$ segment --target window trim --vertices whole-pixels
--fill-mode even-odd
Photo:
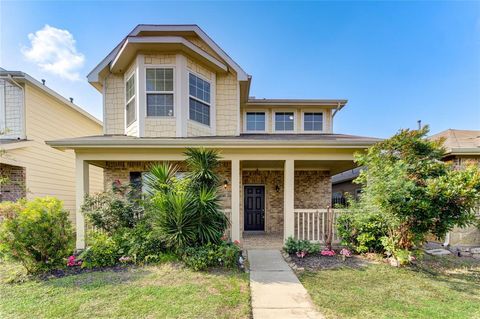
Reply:
[[[213,85],[212,81],[207,79],[203,76],[191,70],[187,70],[187,79],[188,101],[188,115],[187,119],[192,123],[206,127],[211,129],[212,127],[212,120],[214,119],[213,114],[213,97],[212,91]],[[208,103],[190,94],[190,87],[189,82],[190,74],[191,74],[195,76],[208,83],[209,83],[210,87],[210,102]],[[199,122],[190,118],[190,97],[198,102],[209,106],[209,125]]]
[[[144,84],[145,92],[144,90],[145,98],[145,118],[158,119],[174,119],[176,115],[175,109],[176,107],[175,99],[176,93],[176,84],[175,78],[176,74],[175,65],[167,64],[149,64],[144,66]],[[172,88],[174,89],[171,91],[151,91],[147,90],[147,69],[172,69],[173,75],[172,81],[173,83]],[[173,104],[172,109],[173,113],[171,116],[167,115],[161,116],[160,115],[150,116],[148,114],[148,110],[147,95],[150,94],[173,94]]]
[[[312,133],[324,133],[325,131],[325,112],[322,110],[302,110],[301,115],[301,121],[302,129],[302,133],[307,133],[305,134]],[[322,114],[322,130],[305,130],[305,113],[318,113]]]
[[[287,134],[296,133],[297,131],[297,110],[293,109],[287,109],[285,110],[273,110],[272,115],[272,128],[273,132],[280,134]],[[275,115],[278,113],[293,113],[294,118],[293,121],[293,130],[277,130],[276,126]]]
[[[138,79],[137,79],[135,70],[132,70],[129,74],[129,75],[125,77],[124,83],[125,87],[124,102],[125,122],[125,128],[128,128],[138,121],[137,102],[136,100],[137,92],[136,88]],[[134,120],[129,123],[128,124],[127,117],[127,106],[134,98],[135,100],[134,106],[135,110],[135,115]],[[126,91],[127,83],[133,76],[134,80],[134,93],[131,98],[127,101]]]
[[[243,113],[243,132],[248,133],[255,134],[259,134],[266,133],[268,130],[269,121],[268,110],[265,110],[260,109],[256,110],[245,110]],[[247,129],[247,113],[264,113],[265,115],[265,127],[263,131],[256,130],[252,131]]]

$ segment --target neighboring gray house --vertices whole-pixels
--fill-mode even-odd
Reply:
[[[357,178],[362,168],[358,167],[332,176],[332,205],[340,204],[345,205],[346,203],[346,193],[348,193],[355,198],[357,198],[361,192],[362,186],[353,182],[353,180]]]

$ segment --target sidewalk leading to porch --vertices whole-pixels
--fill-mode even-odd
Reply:
[[[252,300],[253,319],[310,318],[320,319],[324,317],[316,311],[308,293],[281,255],[279,250],[248,250],[248,258],[250,265],[250,285]]]

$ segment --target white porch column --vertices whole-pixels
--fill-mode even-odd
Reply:
[[[240,161],[237,159],[232,159],[231,162],[231,223],[231,237],[232,241],[240,240]]]
[[[284,240],[291,236],[294,236],[294,160],[285,160],[284,171]]]
[[[84,217],[80,209],[84,201],[84,196],[89,193],[89,164],[85,161],[80,158],[76,157],[76,217],[76,249],[80,250],[85,248],[85,230],[86,230]]]

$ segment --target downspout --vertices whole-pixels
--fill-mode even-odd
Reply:
[[[448,232],[445,237],[445,239],[443,245],[445,247],[449,246],[450,244],[450,232]]]
[[[340,102],[337,102],[337,106],[331,117],[330,126],[330,130],[332,134],[333,132],[333,121],[334,117],[339,110],[341,109],[341,105]]]
[[[341,109],[341,105],[339,101],[337,104],[337,108],[335,108],[335,110],[333,114],[332,115],[332,119],[333,119],[337,112]]]

